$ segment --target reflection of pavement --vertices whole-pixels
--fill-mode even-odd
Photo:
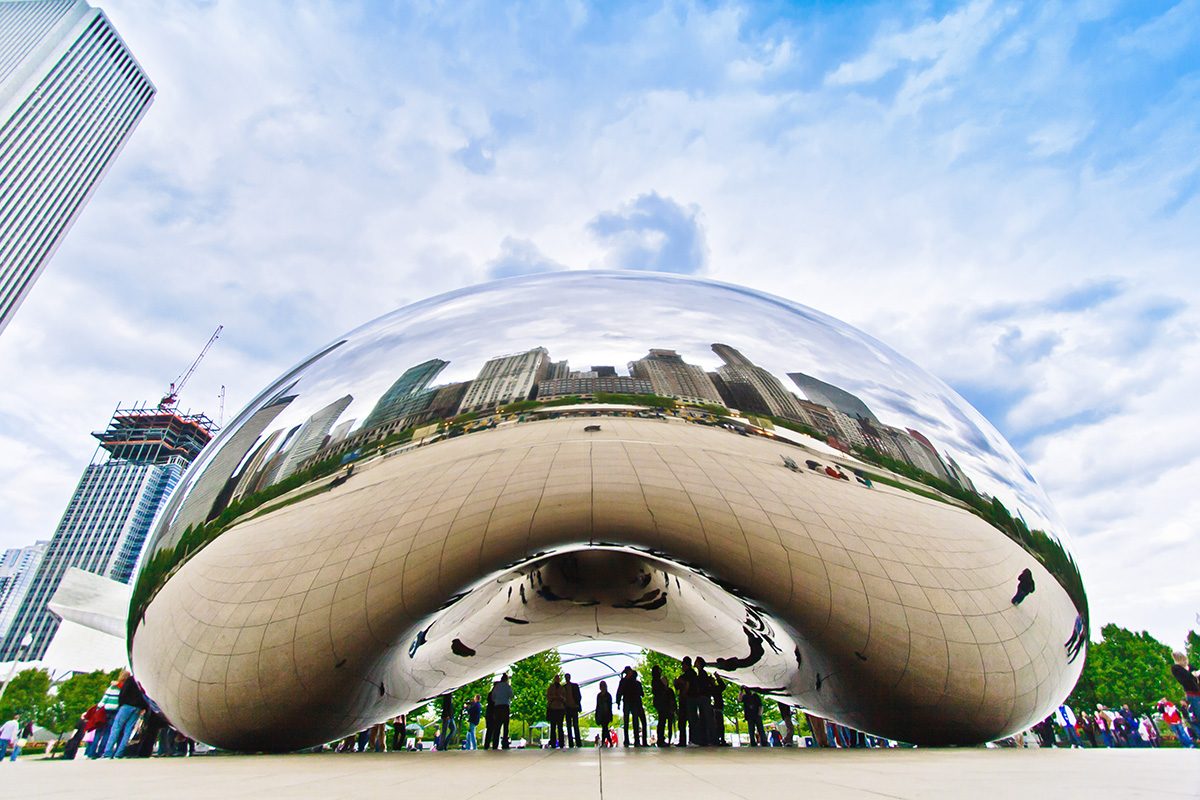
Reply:
[[[15,797],[79,797],[130,800],[209,800],[216,797],[285,797],[289,800],[386,797],[486,798],[490,800],[528,800],[553,794],[573,798],[688,798],[694,800],[789,797],[840,798],[912,798],[956,800],[972,796],[1026,800],[1043,797],[1192,798],[1200,781],[1200,760],[1183,750],[906,750],[900,751],[752,750],[586,751],[540,751],[293,755],[289,756],[225,756],[128,762],[21,762],[5,766],[5,792]]]
[[[979,740],[1031,723],[1066,693],[1079,668],[1066,666],[1062,646],[1076,617],[1069,599],[1049,574],[1007,536],[965,510],[907,492],[861,485],[783,466],[783,444],[683,422],[600,417],[535,422],[473,434],[363,464],[344,485],[233,526],[180,570],[155,600],[135,638],[134,670],[185,729],[210,740],[251,743],[312,724],[309,742],[333,739],[510,662],[457,658],[449,649],[432,652],[434,638],[451,639],[436,624],[443,601],[535,552],[605,541],[657,550],[746,592],[800,643],[803,659],[788,692],[799,703],[858,727],[900,738]],[[439,684],[415,673],[407,652],[418,629],[431,631],[423,656],[439,658]],[[1027,566],[1036,574],[1038,592],[1018,608],[1009,603],[1017,573]],[[648,622],[640,645],[661,646],[663,635]]]

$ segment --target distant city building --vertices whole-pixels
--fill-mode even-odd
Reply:
[[[7,549],[0,558],[0,642],[2,642],[19,608],[27,593],[48,546],[49,541],[39,541],[32,545],[21,548]]]
[[[649,381],[654,394],[692,402],[721,404],[722,398],[713,383],[701,367],[686,363],[676,351],[665,349],[651,349],[646,357],[630,363],[629,367],[631,376],[643,380]]]
[[[726,363],[716,371],[724,380],[730,394],[746,397],[747,404],[755,406],[753,411],[809,424],[811,421],[801,406],[797,397],[785,388],[779,380],[767,370],[754,364],[739,351],[729,345],[714,343],[711,348]],[[739,406],[739,410],[748,410]]]
[[[363,428],[372,428],[389,422],[413,411],[413,398],[421,394],[450,362],[439,359],[431,359],[406,370],[381,397],[363,423]]]
[[[285,454],[277,475],[272,482],[277,482],[287,478],[299,469],[301,463],[321,449],[325,444],[330,430],[353,400],[353,395],[345,395],[314,413],[301,427],[295,438],[294,442]]]
[[[563,361],[551,362],[548,366],[545,377],[548,380],[563,378],[568,377],[570,373],[569,365],[567,360],[561,360]]]
[[[80,0],[40,0],[0,3],[0,151],[3,155],[0,207],[0,332],[6,327],[95,188],[153,100],[155,89],[103,12]]]
[[[489,411],[506,404],[532,398],[539,382],[545,378],[550,364],[546,348],[538,347],[525,352],[493,358],[487,361],[466,392],[460,408],[461,412]]]
[[[156,516],[190,464],[212,437],[215,426],[204,414],[188,415],[156,408],[117,409],[106,430],[92,435],[101,441],[96,460],[87,466],[61,519],[0,650],[0,661],[13,659],[25,634],[33,636],[33,643],[22,657],[33,661],[43,655],[59,623],[46,607],[67,568],[71,566],[128,584]]]
[[[796,373],[788,373],[788,377],[797,385],[808,399],[814,403],[838,410],[853,419],[864,418],[878,425],[879,421],[867,405],[858,397],[834,385],[825,382],[803,373]]]
[[[549,400],[577,395],[584,396],[594,396],[597,392],[619,394],[653,394],[653,389],[650,381],[629,376],[608,375],[600,376],[594,370],[583,373],[574,373],[569,377],[539,382],[537,396],[539,400]]]

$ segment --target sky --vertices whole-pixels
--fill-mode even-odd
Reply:
[[[1146,630],[1178,647],[1200,611],[1200,494],[1193,489],[1200,449],[1200,343],[1195,312],[1200,285],[1200,2],[626,4],[546,3],[152,2],[100,2],[159,90],[155,102],[0,341],[0,547],[15,547],[50,536],[109,416],[118,403],[156,402],[220,323],[226,328],[183,393],[180,406],[217,415],[222,384],[227,419],[286,368],[345,331],[407,303],[492,278],[565,269],[655,269],[741,284],[820,309],[887,343],[961,392],[1014,444],[1060,511],[1089,589],[1093,621]]]

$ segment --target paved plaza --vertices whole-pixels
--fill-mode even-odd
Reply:
[[[360,754],[308,754],[277,756],[226,756],[103,762],[30,760],[0,765],[5,796],[16,798],[144,798],[181,800],[235,797],[306,799],[393,797],[484,798],[499,800],[561,797],[573,800],[686,797],[690,800],[793,797],[820,798],[1074,798],[1200,798],[1200,753],[1178,750],[997,750],[974,748],[894,751],[750,750],[530,751]]]

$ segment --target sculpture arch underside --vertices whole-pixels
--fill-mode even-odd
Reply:
[[[608,417],[599,420],[558,418],[488,431],[373,460],[328,492],[297,491],[292,500],[237,522],[183,565],[159,590],[134,631],[131,652],[135,673],[180,729],[205,742],[240,750],[289,750],[330,741],[376,723],[539,650],[582,639],[618,640],[679,656],[702,656],[728,679],[867,732],[916,743],[972,743],[995,739],[1032,725],[1068,691],[1078,669],[1063,649],[1078,615],[1068,595],[1034,557],[967,508],[902,489],[834,479],[821,472],[786,468],[780,443],[687,423]],[[1018,606],[1010,602],[1018,575],[1030,568],[1038,589]]]

